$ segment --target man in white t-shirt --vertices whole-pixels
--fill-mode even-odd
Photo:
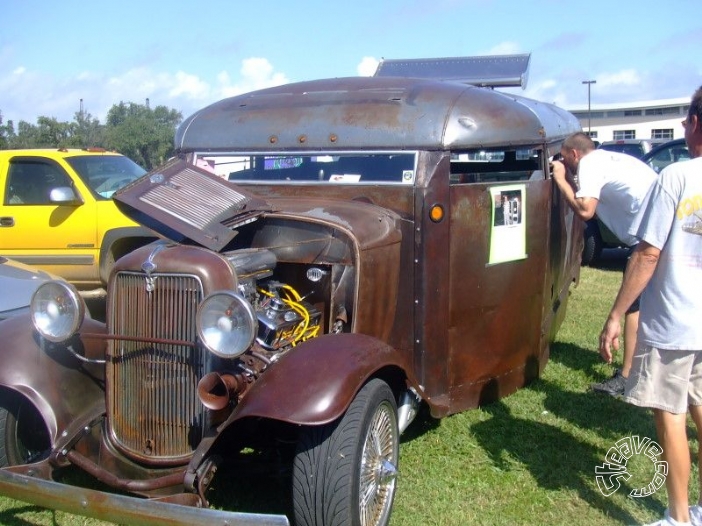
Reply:
[[[553,177],[568,204],[583,221],[589,220],[596,214],[601,221],[624,245],[633,246],[639,241],[628,232],[641,204],[657,175],[648,165],[630,155],[595,148],[593,141],[586,133],[579,132],[570,136],[564,141],[561,151],[562,161],[553,161]],[[625,382],[628,376],[635,348],[639,313],[639,305],[636,301],[626,314],[622,369],[617,369],[609,380],[591,385],[591,390],[615,396],[623,395]],[[612,356],[603,354],[605,360],[610,364]],[[619,350],[618,340],[614,346],[614,350]]]
[[[629,232],[640,240],[630,259],[620,290],[600,336],[600,352],[608,353],[621,332],[621,319],[628,306],[640,295],[641,311],[637,346],[625,392],[624,400],[638,406],[652,408],[659,442],[668,470],[665,480],[668,497],[668,508],[663,519],[653,524],[660,526],[702,525],[702,449],[698,448],[699,502],[688,509],[688,487],[692,456],[687,437],[687,411],[696,425],[698,442],[702,445],[702,324],[700,318],[702,311],[702,86],[693,95],[687,117],[683,122],[685,137],[692,160],[671,164],[662,171],[647,196]]]

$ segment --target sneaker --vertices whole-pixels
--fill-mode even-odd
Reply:
[[[702,506],[698,505],[694,505],[689,507],[690,521],[693,526],[702,526]]]
[[[666,510],[663,518],[653,523],[650,523],[644,526],[690,526],[695,523],[687,522],[680,522],[674,519],[669,516],[668,510]]]
[[[623,377],[621,373],[621,369],[617,369],[611,378],[600,383],[591,384],[590,389],[595,392],[606,394],[613,396],[623,396],[625,389],[626,377]]]

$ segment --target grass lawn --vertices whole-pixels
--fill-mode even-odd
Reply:
[[[435,422],[426,420],[416,428],[409,428],[401,449],[401,479],[392,522],[394,526],[424,524],[461,525],[598,525],[642,524],[660,518],[666,506],[665,488],[660,489],[650,497],[632,498],[627,495],[632,489],[646,486],[653,478],[653,463],[642,455],[632,457],[628,465],[632,478],[608,498],[600,492],[595,480],[595,466],[603,464],[606,453],[619,439],[629,436],[656,438],[651,412],[607,396],[588,393],[588,385],[611,376],[613,369],[602,361],[597,351],[599,333],[621,281],[621,261],[612,261],[608,268],[582,268],[580,285],[573,289],[566,318],[551,350],[551,356],[542,378],[528,387],[496,403]],[[622,360],[619,352],[615,360]]]
[[[588,393],[588,385],[611,376],[612,368],[602,362],[596,349],[599,333],[621,279],[621,260],[612,260],[607,268],[583,268],[579,286],[572,292],[565,321],[551,350],[551,357],[543,377],[528,387],[494,404],[436,421],[423,412],[402,437],[400,460],[400,475],[391,526],[442,525],[611,525],[647,523],[661,517],[666,504],[664,487],[649,497],[633,498],[627,496],[632,489],[646,486],[653,477],[653,464],[643,455],[633,456],[628,465],[631,477],[616,493],[606,497],[599,490],[595,480],[595,467],[604,463],[606,452],[620,439],[631,436],[656,440],[651,413],[610,397]],[[267,473],[244,481],[255,504],[220,494],[213,499],[217,506],[256,512],[284,512],[286,504],[278,492],[287,492],[286,478]],[[49,525],[95,525],[104,523],[50,511],[0,497],[0,524],[12,526]],[[233,473],[234,483],[242,481]]]

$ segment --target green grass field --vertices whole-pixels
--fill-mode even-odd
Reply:
[[[664,488],[647,498],[629,498],[630,489],[647,485],[653,477],[653,463],[629,466],[632,476],[626,485],[609,497],[602,496],[595,481],[595,466],[603,464],[606,452],[621,438],[634,435],[656,439],[651,413],[608,396],[588,392],[588,386],[611,375],[612,367],[603,363],[597,351],[598,336],[621,280],[621,265],[610,269],[583,268],[579,286],[573,290],[568,307],[568,313],[551,351],[551,356],[542,378],[528,387],[494,404],[444,419],[437,424],[426,423],[404,440],[401,459],[402,478],[393,519],[394,526],[419,524],[482,525],[613,525],[646,523],[661,517],[667,501]]]
[[[526,388],[494,404],[436,421],[423,412],[402,437],[400,461],[400,475],[391,526],[438,525],[613,525],[646,523],[661,517],[666,504],[665,488],[648,497],[632,498],[627,495],[631,489],[645,486],[652,479],[653,465],[642,455],[633,457],[629,465],[632,478],[608,498],[600,492],[595,480],[595,468],[604,462],[605,455],[617,440],[629,436],[656,438],[651,413],[610,397],[588,393],[588,385],[611,376],[612,368],[602,362],[596,349],[599,333],[621,279],[621,260],[615,260],[606,268],[583,268],[579,286],[573,289],[566,319],[551,350],[551,357],[543,377]],[[233,496],[224,488],[213,488],[215,505],[242,511],[283,513],[287,504],[279,495],[288,491],[285,476],[271,474],[271,470],[246,478],[246,495]],[[55,526],[105,524],[96,521],[45,510],[0,497],[0,524],[12,526],[49,525]],[[232,473],[232,481],[242,483],[237,473]]]

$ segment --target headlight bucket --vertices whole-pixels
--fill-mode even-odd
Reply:
[[[30,304],[30,310],[33,326],[45,339],[56,343],[65,341],[75,334],[81,326],[85,313],[85,306],[76,288],[67,282],[59,281],[49,281],[39,286],[33,295]]]
[[[220,291],[209,294],[198,307],[197,326],[198,335],[201,341],[210,352],[222,358],[236,358],[247,350],[252,344],[257,332],[257,319],[253,308],[250,303],[239,294],[229,291]]]

